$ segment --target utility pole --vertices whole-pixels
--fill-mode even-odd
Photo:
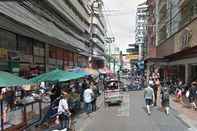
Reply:
[[[115,37],[108,37],[105,39],[106,43],[110,44],[109,45],[109,55],[108,53],[109,57],[109,69],[111,69],[111,44],[115,41]]]

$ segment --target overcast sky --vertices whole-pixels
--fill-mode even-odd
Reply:
[[[115,37],[115,45],[119,47],[120,47],[121,50],[125,52],[127,47],[128,47],[128,44],[131,44],[135,42],[135,25],[136,19],[135,21],[136,11],[137,5],[142,3],[146,0],[103,0],[104,2],[105,9],[104,12],[108,18],[109,22],[108,23],[107,21],[108,27],[110,22],[112,32]],[[112,35],[110,29],[108,29],[109,33],[107,34]]]

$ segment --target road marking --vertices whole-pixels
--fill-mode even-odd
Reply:
[[[118,112],[117,116],[124,117],[129,117],[130,115],[130,109],[129,111],[130,105],[130,98],[129,94],[123,94],[123,98],[121,106],[118,110]]]

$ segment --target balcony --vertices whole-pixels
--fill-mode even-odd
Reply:
[[[88,14],[84,8],[79,2],[78,0],[69,0],[69,1],[73,6],[74,7],[75,7],[79,14],[88,22],[89,19],[89,15]]]

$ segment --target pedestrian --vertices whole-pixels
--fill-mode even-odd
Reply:
[[[194,81],[194,83],[193,81],[189,90],[189,101],[193,108],[193,109],[197,110],[197,107],[195,102],[197,95],[197,82]]]
[[[155,96],[155,97],[154,100],[155,98],[154,106],[157,106],[157,100],[158,92],[160,85],[160,81],[158,77],[157,79],[155,79],[153,87],[154,92]]]
[[[84,100],[84,107],[85,111],[89,117],[90,112],[91,114],[92,108],[92,103],[91,103],[93,99],[93,94],[94,96],[93,90],[89,87],[91,86],[87,86],[87,87],[84,92],[83,96]]]
[[[154,101],[155,96],[154,98],[154,92],[152,88],[151,88],[149,84],[147,88],[145,88],[144,92],[144,96],[146,104],[146,106],[148,114],[149,116],[151,114],[150,107]]]
[[[92,103],[92,111],[96,111],[96,107],[97,93],[97,88],[94,82],[93,83],[92,81],[90,86],[92,87],[89,87],[93,90]]]
[[[167,87],[167,85],[163,85],[165,86],[161,89],[161,96],[162,94],[161,99],[161,103],[162,107],[165,111],[165,112],[168,116],[169,112],[169,108],[170,98],[169,91]]]
[[[59,102],[58,111],[58,115],[56,119],[60,121],[61,130],[64,129],[68,129],[69,127],[69,118],[71,115],[71,113],[69,109],[68,102],[68,97],[69,97],[67,92],[62,92],[62,97],[60,101]]]

